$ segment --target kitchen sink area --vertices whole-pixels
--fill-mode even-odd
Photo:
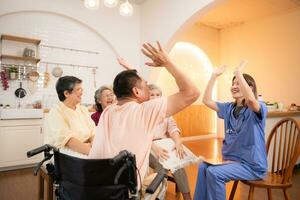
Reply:
[[[0,120],[7,120],[24,119],[39,119],[43,118],[43,109],[27,109],[19,108],[21,109],[15,108],[17,109],[13,109],[7,108],[9,109],[0,109]]]

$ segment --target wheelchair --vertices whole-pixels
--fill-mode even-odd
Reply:
[[[136,160],[133,154],[125,150],[121,151],[118,155],[110,159],[84,159],[75,157],[62,153],[56,148],[47,144],[27,152],[27,157],[31,157],[35,155],[44,152],[44,159],[38,164],[34,170],[34,175],[38,175],[37,174],[44,162],[49,161],[46,165],[46,169],[48,173],[53,179],[55,191],[55,196],[57,200],[135,200],[164,199],[167,171],[162,171],[158,173],[146,190],[146,194],[142,196],[138,190],[137,171]],[[54,156],[54,164],[50,161]]]

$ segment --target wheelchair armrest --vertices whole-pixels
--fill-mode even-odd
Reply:
[[[165,178],[167,177],[167,170],[163,170],[159,172],[158,173],[148,187],[147,186],[146,193],[153,194],[157,189],[164,179]]]
[[[27,152],[27,157],[29,158],[33,156],[42,152],[48,152],[52,150],[52,148],[55,152],[56,151],[58,150],[54,147],[48,144],[46,144],[42,146]]]

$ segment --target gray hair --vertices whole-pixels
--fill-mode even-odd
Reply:
[[[162,92],[161,88],[154,84],[149,84],[148,86],[149,90],[157,90],[161,93],[159,94],[162,94]]]
[[[107,86],[103,85],[105,86],[102,86],[98,89],[95,91],[94,99],[95,101],[96,110],[102,112],[102,111],[103,110],[101,105],[102,104],[98,103],[98,100],[100,96],[104,90],[108,90],[113,91],[111,87]]]

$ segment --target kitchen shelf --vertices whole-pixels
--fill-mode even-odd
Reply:
[[[2,36],[1,34],[1,40],[7,40],[21,42],[25,43],[29,43],[33,44],[38,45],[40,44],[41,40],[29,38],[16,36],[3,34]]]
[[[38,58],[28,57],[24,57],[12,55],[6,55],[3,54],[0,56],[2,61],[2,59],[10,59],[17,60],[26,61],[30,61],[34,63],[35,64],[39,63],[40,61],[40,59]]]

